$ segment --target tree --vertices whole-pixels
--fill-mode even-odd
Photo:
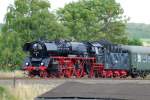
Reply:
[[[0,55],[0,61],[1,61],[0,65],[0,69],[6,70],[10,69],[8,70],[12,70],[19,66],[21,66],[22,60],[23,59],[25,55],[23,51],[22,52],[21,43],[20,37],[19,39],[16,33],[11,33],[7,36],[0,37],[0,52],[1,50]]]
[[[128,41],[128,45],[135,45],[142,46],[142,42],[138,39],[129,39]]]
[[[125,31],[126,25],[126,17],[125,19],[123,15],[123,10],[118,3],[115,2],[115,0],[80,0],[77,2],[73,2],[66,5],[65,6],[65,7],[58,10],[58,17],[61,22],[68,28],[71,34],[71,38],[72,37],[78,40],[98,40],[102,38],[103,38],[107,39],[116,43],[126,43],[127,41],[127,35]]]
[[[64,26],[57,22],[57,21],[54,14],[53,14],[49,11],[50,7],[50,2],[49,4],[48,0],[16,0],[14,6],[9,6],[8,11],[8,12],[6,15],[6,22],[3,28],[3,33],[7,33],[14,32],[18,33],[20,38],[21,38],[23,42],[34,40],[41,38],[54,39],[65,37],[66,35],[64,31]]]
[[[65,29],[61,23],[57,21],[57,20],[54,14],[53,14],[49,11],[50,7],[50,2],[49,4],[48,0],[15,0],[15,1],[14,5],[10,5],[8,8],[8,11],[6,15],[5,23],[2,29],[2,33],[0,39],[0,62],[1,60],[0,67],[4,69],[10,68],[8,69],[14,69],[14,67],[18,66],[22,66],[22,63],[23,59],[25,56],[24,52],[22,50],[22,45],[26,42],[27,42],[39,39],[39,38],[56,39],[65,37],[68,35],[65,33]]]

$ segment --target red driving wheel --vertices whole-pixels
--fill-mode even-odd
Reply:
[[[79,67],[75,69],[75,74],[77,78],[81,78],[84,74],[84,67],[82,63],[79,63],[78,66]]]
[[[71,60],[65,60],[62,64],[61,68],[61,72],[63,75],[63,76],[67,78],[71,78],[72,77],[74,73],[74,69],[73,64]]]
[[[71,69],[66,69],[64,70],[65,76],[65,77],[70,78],[73,76],[74,72],[73,68],[69,68]]]
[[[40,71],[40,77],[45,78],[49,77],[48,76],[48,72],[46,71]]]

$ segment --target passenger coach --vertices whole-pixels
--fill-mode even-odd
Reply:
[[[150,47],[138,46],[123,46],[121,47],[129,51],[129,55],[130,67],[130,73],[132,77],[136,77],[139,76],[143,77],[147,76],[150,72]]]

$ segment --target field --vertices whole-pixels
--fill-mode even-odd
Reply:
[[[150,39],[140,39],[143,43],[144,46],[150,46]]]
[[[39,95],[47,91],[52,89],[53,88],[57,86],[57,84],[45,84],[47,85],[40,84],[36,83],[38,84],[27,84],[17,83],[15,89],[12,85],[6,86],[7,85],[3,86],[0,86],[0,100],[32,100]],[[0,79],[7,78],[13,78],[14,76],[18,78],[24,77],[24,72],[22,71],[16,71],[12,72],[8,71],[0,71]]]
[[[4,87],[0,86],[0,97],[1,99],[0,100],[17,100],[16,97],[11,94],[6,87]]]
[[[73,95],[72,91],[74,91],[75,90],[77,94],[83,93],[92,94],[102,96],[109,97],[107,96],[114,97],[121,97],[118,100],[149,100],[150,96],[149,94],[150,92],[150,80],[132,80],[108,79],[63,79],[39,80],[29,80],[23,79],[25,80],[19,79],[21,80],[17,80],[17,83],[15,88],[10,86],[12,85],[11,84],[7,86],[5,83],[4,89],[2,88],[0,88],[0,100],[34,100],[34,98],[54,88],[59,85],[61,85],[60,87],[66,83],[72,83],[69,85],[67,84],[63,91],[56,91],[62,94],[65,93],[67,97],[68,96]],[[98,88],[94,88],[90,87],[90,84],[99,84]],[[84,83],[84,85],[80,86],[73,85],[73,83]],[[9,83],[13,80],[6,80],[8,81],[2,80],[0,80],[0,84],[4,82],[4,81]],[[106,99],[109,100],[115,100],[117,99]],[[125,97],[130,99],[124,99]],[[88,96],[90,95],[86,95],[84,96]],[[53,90],[54,91],[57,89]],[[57,92],[52,92],[55,93]]]
[[[24,72],[22,71],[17,71],[19,70],[11,72],[9,71],[0,71],[0,78],[5,78],[3,77],[7,78],[11,78],[15,76],[16,77],[24,77]]]
[[[104,92],[112,90],[113,92],[108,92],[110,93],[114,93],[118,96],[123,94],[118,94],[119,91],[123,91],[121,92],[128,91],[127,94],[125,92],[125,96],[129,95],[129,96],[133,95],[136,97],[137,94],[134,94],[134,92],[130,92],[130,86],[132,89],[132,91],[136,91],[138,92],[138,96],[144,96],[144,92],[146,92],[148,94],[150,90],[149,83],[150,85],[150,80],[126,79],[102,79],[96,78],[98,79],[17,79],[16,81],[16,85],[14,88],[12,84],[13,80],[11,79],[1,79],[0,82],[1,86],[0,87],[0,100],[34,100],[34,98],[56,87],[59,85],[69,82],[77,82],[87,84],[102,84],[102,87],[110,87]],[[68,89],[67,90],[65,93],[68,91],[69,87],[69,86],[64,90]],[[138,99],[141,100],[149,100],[149,99]],[[149,95],[146,95],[147,97],[148,98],[150,97]],[[128,99],[131,100],[138,100],[136,99]],[[120,87],[120,89],[116,87],[118,87],[119,85]],[[116,90],[113,91],[113,89],[118,89]],[[131,87],[134,85],[136,87]],[[71,86],[70,89],[72,88]],[[82,87],[81,90],[82,92]],[[104,89],[99,89],[102,90]],[[2,85],[3,83],[3,87]],[[88,87],[87,85],[86,87]],[[113,86],[117,86],[115,87]],[[106,92],[105,94],[107,94]],[[87,91],[88,93],[88,90]],[[140,90],[142,91],[139,91]],[[133,94],[130,94],[131,93]]]
[[[3,86],[5,87],[0,87],[0,98],[3,98],[1,99],[0,100],[32,100],[39,95],[48,91],[57,86],[56,84],[47,85],[46,83],[46,85],[38,84],[27,84],[29,85],[25,84],[20,84],[22,83],[18,84],[15,88],[8,86],[10,87]]]

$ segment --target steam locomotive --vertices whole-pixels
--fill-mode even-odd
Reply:
[[[129,76],[134,77],[134,78],[138,76],[145,77],[150,73],[150,47],[136,46],[130,46],[114,44],[106,40],[104,40],[93,42],[83,41],[85,42],[75,42],[63,40],[51,41],[44,41],[38,40],[40,41],[36,41],[24,44],[23,49],[24,51],[29,52],[29,56],[25,58],[23,65],[23,70],[27,72],[29,77],[33,77],[37,76],[45,78],[48,77],[55,78],[59,78],[63,77],[68,78],[74,77],[78,78],[85,77],[91,77],[89,78],[95,77],[108,78],[117,77],[121,77],[121,78]]]

